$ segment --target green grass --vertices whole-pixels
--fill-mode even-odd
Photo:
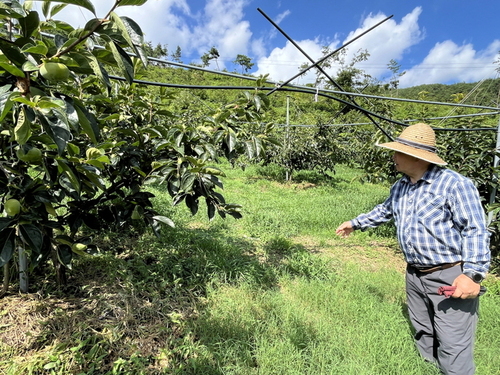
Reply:
[[[349,169],[340,165],[337,172],[332,178],[318,185],[306,182],[291,184],[270,182],[263,178],[259,178],[258,168],[249,166],[244,173],[236,169],[224,169],[228,175],[226,198],[228,202],[236,202],[242,204],[244,217],[235,224],[236,228],[243,228],[243,234],[264,239],[279,236],[288,238],[303,235],[313,236],[323,239],[331,238],[338,225],[344,221],[350,219],[356,210],[365,211],[369,210],[376,204],[382,202],[388,193],[389,187],[371,184],[360,184],[355,179],[360,175]],[[388,233],[387,228],[381,228],[380,233]]]
[[[100,256],[76,259],[67,289],[61,290],[42,277],[33,281],[39,284],[29,295],[9,295],[0,301],[0,372],[8,374],[205,374],[266,375],[277,374],[430,375],[439,373],[434,367],[421,360],[414,346],[405,306],[403,265],[391,225],[342,239],[335,237],[335,228],[342,222],[382,201],[389,187],[358,183],[356,170],[341,167],[331,180],[321,180],[309,173],[295,183],[282,183],[266,180],[255,166],[243,171],[226,166],[225,195],[228,201],[243,204],[244,218],[207,221],[203,208],[192,218],[185,207],[172,208],[169,197],[159,189],[154,189],[156,207],[177,223],[176,228],[165,228],[160,240],[149,234],[129,236],[105,232],[97,241],[103,252]],[[500,373],[499,345],[500,283],[491,276],[487,282],[490,292],[481,298],[481,317],[477,335],[476,360],[478,375],[495,375]]]

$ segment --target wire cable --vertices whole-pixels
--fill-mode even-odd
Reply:
[[[143,81],[134,79],[133,82],[136,83],[156,86],[176,88],[199,89],[207,89],[216,90],[220,89],[227,90],[253,90],[256,88],[252,86],[213,86],[191,85],[187,85],[166,83]],[[329,98],[350,106],[361,111],[364,111],[371,115],[388,122],[407,127],[409,125],[403,122],[387,118],[383,116],[357,106],[342,99],[320,92],[317,95],[324,97]],[[443,128],[433,128],[434,130],[441,131],[452,131],[456,130],[461,131],[475,131],[473,130],[487,131],[496,130],[496,128],[463,128],[459,129]],[[290,87],[283,87],[279,90],[290,92],[301,92],[315,95],[316,91],[306,90]],[[122,81],[128,81],[123,77],[114,76],[110,75],[109,78]],[[260,87],[259,90],[274,90],[274,87]],[[499,108],[492,108],[497,110]]]

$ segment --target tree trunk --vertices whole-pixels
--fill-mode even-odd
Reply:
[[[63,264],[61,264],[57,255],[57,249],[53,248],[52,248],[51,252],[51,256],[52,260],[56,273],[56,279],[58,286],[64,286],[67,284],[66,269]]]
[[[0,298],[4,296],[7,292],[9,284],[10,274],[9,262],[7,262],[3,267],[3,282],[2,289],[0,293]]]
[[[19,286],[20,292],[25,293],[27,293],[29,288],[29,280],[27,262],[27,258],[26,253],[24,247],[20,246],[18,247],[19,263]]]

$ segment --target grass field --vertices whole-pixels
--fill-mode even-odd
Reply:
[[[313,174],[298,175],[295,183],[281,183],[263,178],[263,171],[251,166],[244,171],[226,166],[225,195],[228,202],[242,203],[244,217],[239,220],[217,218],[209,223],[201,209],[195,217],[189,216],[185,207],[172,208],[169,197],[160,189],[152,189],[157,207],[177,223],[176,229],[165,228],[160,239],[133,230],[129,235],[104,233],[96,240],[103,252],[97,256],[77,259],[71,272],[69,285],[61,291],[44,275],[34,280],[31,293],[24,295],[13,293],[0,300],[0,372],[7,374],[249,374],[256,375],[285,374],[426,375],[439,374],[434,367],[422,361],[414,347],[404,297],[404,264],[394,238],[394,228],[390,225],[341,239],[334,235],[335,228],[342,222],[380,202],[388,192],[388,186],[361,184],[356,180],[358,171],[340,167],[331,180],[324,180]],[[490,292],[481,298],[481,314],[476,347],[477,375],[500,375],[500,324],[500,282],[491,274],[486,283]]]

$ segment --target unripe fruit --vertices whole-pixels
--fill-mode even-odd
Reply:
[[[26,154],[22,149],[18,149],[16,152],[16,156],[21,160],[25,162],[32,163],[36,163],[40,162],[42,158],[42,154],[41,150],[36,147],[32,147]]]
[[[16,199],[10,199],[6,201],[4,205],[4,209],[8,216],[14,216],[18,214],[20,212],[21,206],[20,202]]]
[[[68,79],[70,74],[69,70],[66,65],[61,63],[51,62],[46,62],[41,65],[39,72],[46,79],[52,81],[64,81]]]

